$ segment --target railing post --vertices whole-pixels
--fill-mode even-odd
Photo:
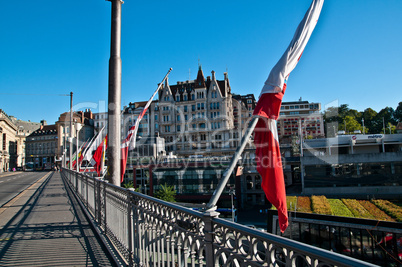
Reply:
[[[215,266],[215,254],[213,245],[214,237],[214,232],[212,219],[218,217],[219,213],[215,211],[207,211],[205,212],[204,213],[203,220],[205,225],[204,229],[205,239],[205,257],[206,266]]]
[[[103,199],[103,213],[104,215],[103,220],[105,232],[106,235],[108,235],[107,226],[107,218],[106,211],[107,213],[106,204],[107,200],[106,199],[106,195],[107,195],[106,191],[106,187],[108,182],[106,181],[101,181],[101,184],[103,184],[103,198],[102,198],[101,196],[101,203]]]
[[[131,191],[135,191],[134,190],[133,188],[129,188],[131,189],[127,190],[127,217],[128,237],[128,241],[129,261],[129,266],[133,266],[133,238],[133,226],[132,219],[133,215],[132,208],[133,204]]]
[[[101,218],[101,196],[100,181],[96,179],[94,179],[96,186],[96,190],[94,196],[95,209],[96,215],[96,220],[101,228],[102,225],[100,224],[102,223]]]
[[[74,173],[75,178],[75,190],[79,195],[78,182],[78,173],[75,173],[72,171],[73,175]]]

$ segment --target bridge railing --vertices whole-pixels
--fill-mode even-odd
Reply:
[[[68,182],[105,235],[113,244],[129,266],[375,266],[368,263],[278,236],[267,233],[219,218],[217,212],[199,212],[110,184],[105,181],[72,171],[63,168],[62,175]]]

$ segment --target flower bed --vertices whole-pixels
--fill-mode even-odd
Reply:
[[[359,200],[358,202],[371,214],[377,219],[379,220],[388,221],[396,221],[379,208],[371,202],[366,200]]]
[[[338,216],[350,217],[354,217],[353,213],[350,211],[340,199],[328,199],[329,204],[333,213],[333,215]]]
[[[368,212],[357,200],[353,199],[341,199],[342,201],[348,208],[353,214],[356,218],[375,219],[376,219],[373,215]]]
[[[302,212],[308,213],[312,213],[311,205],[311,201],[309,197],[298,197],[297,200],[297,211]]]
[[[311,199],[311,206],[314,213],[319,214],[332,215],[333,213],[330,206],[328,201],[326,197],[324,196],[312,196]]]
[[[378,220],[402,222],[402,207],[401,207],[386,200],[370,200],[372,201],[349,199],[328,199],[324,196],[313,196],[309,197],[303,196],[298,197],[294,196],[287,196],[287,205],[288,211],[295,211],[295,206],[297,212],[301,212],[310,213],[330,215],[361,218]],[[271,208],[275,209],[277,208],[273,207]]]
[[[371,200],[372,204],[373,203],[379,208],[385,212],[392,217],[396,219],[397,222],[402,222],[402,208],[386,200]]]
[[[294,211],[296,206],[297,206],[297,197],[295,196],[287,196],[287,207],[288,211]]]

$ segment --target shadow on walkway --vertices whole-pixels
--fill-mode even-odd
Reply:
[[[13,203],[11,207],[3,213],[0,219],[0,260],[0,266],[111,266],[115,265],[94,233],[74,197],[69,193],[58,172],[51,172],[45,180],[33,193],[30,197],[22,197]]]

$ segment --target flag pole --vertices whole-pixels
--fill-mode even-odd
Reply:
[[[216,210],[216,204],[220,197],[233,171],[245,148],[247,143],[250,139],[250,138],[259,119],[259,118],[260,117],[256,116],[251,120],[247,129],[243,137],[242,138],[240,146],[238,146],[234,155],[232,158],[228,168],[224,171],[224,176],[220,181],[211,198],[205,209],[207,211],[212,211]]]

